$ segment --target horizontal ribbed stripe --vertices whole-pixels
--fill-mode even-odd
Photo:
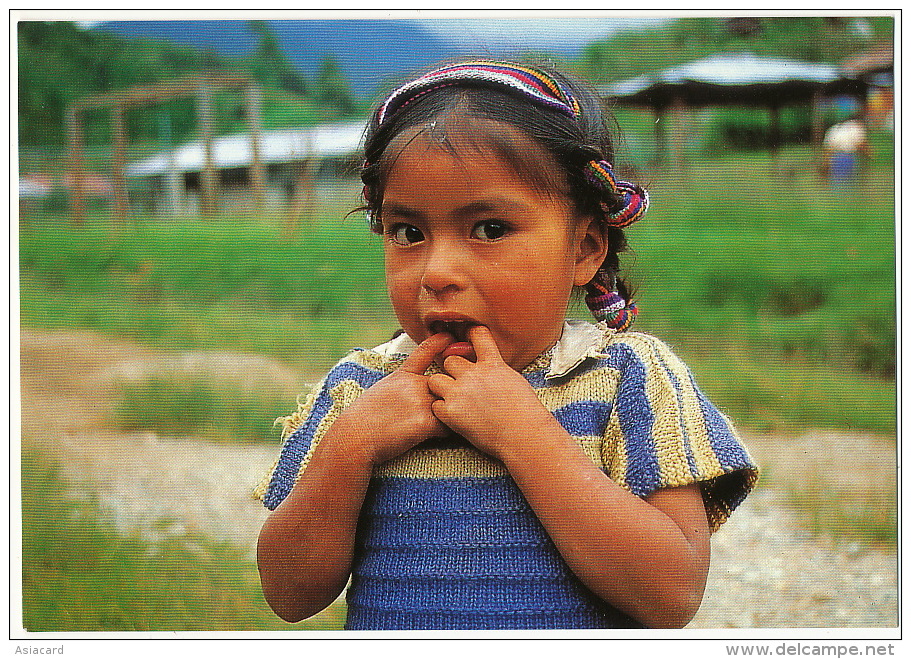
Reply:
[[[390,516],[420,513],[456,514],[468,512],[483,513],[504,513],[527,512],[529,508],[527,502],[510,477],[504,476],[485,478],[419,479],[391,477],[372,480],[365,507],[373,514]]]
[[[426,448],[422,445],[376,468],[374,474],[379,477],[425,478],[443,479],[504,477],[509,474],[503,464],[478,451],[466,443],[466,445],[452,448]]]
[[[445,479],[377,478],[372,481],[370,498],[365,504],[358,530],[359,552],[352,569],[352,586],[349,592],[349,628],[383,629],[454,628],[553,628],[630,626],[636,624],[595,598],[574,576],[510,477]]]
[[[504,545],[485,547],[450,547],[426,544],[416,547],[385,549],[367,544],[371,549],[355,567],[356,575],[403,580],[414,579],[446,579],[455,583],[464,578],[469,579],[501,577],[510,577],[508,581],[567,578],[567,568],[552,545],[526,546]]]
[[[395,548],[445,545],[452,548],[469,547],[496,547],[500,546],[525,547],[538,547],[547,539],[539,522],[524,509],[511,514],[502,512],[482,513],[471,511],[462,511],[445,516],[435,513],[417,513],[390,515],[373,514],[364,522],[365,540],[369,548]]]
[[[465,630],[578,629],[627,628],[641,628],[642,626],[619,612],[608,613],[592,608],[577,609],[572,612],[551,612],[512,614],[500,613],[455,613],[447,611],[431,612],[407,612],[376,610],[366,607],[349,605],[346,629],[353,630],[386,629],[413,630]]]
[[[579,586],[564,579],[559,581],[554,579],[518,580],[482,579],[434,580],[418,578],[402,581],[362,577],[356,574],[357,587],[349,601],[349,605],[363,605],[375,610],[422,612],[443,610],[455,613],[500,613],[504,614],[552,612],[560,611],[566,613],[593,605],[580,596]]]

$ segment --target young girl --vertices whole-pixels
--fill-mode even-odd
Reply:
[[[349,581],[347,629],[675,627],[687,624],[701,602],[709,561],[709,537],[752,488],[758,474],[727,419],[701,394],[684,364],[662,342],[645,334],[625,332],[637,312],[618,273],[618,253],[626,247],[622,228],[643,216],[649,201],[643,189],[614,177],[612,144],[596,98],[567,77],[536,68],[493,62],[468,62],[435,70],[395,90],[377,110],[368,128],[362,177],[370,227],[383,236],[389,296],[404,333],[373,350],[356,350],[341,361],[285,425],[286,438],[279,460],[258,493],[272,512],[259,537],[258,559],[264,596],[281,618],[297,622],[333,603]],[[564,320],[571,293],[583,287],[598,324]]]

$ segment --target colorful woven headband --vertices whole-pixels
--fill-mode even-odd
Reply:
[[[628,302],[615,290],[611,290],[597,279],[587,286],[592,291],[585,299],[587,305],[596,319],[604,323],[609,327],[618,331],[624,331],[630,327],[639,312],[634,302]]]
[[[575,119],[580,116],[581,108],[571,92],[552,77],[541,71],[516,65],[485,61],[473,61],[439,68],[405,84],[392,92],[376,113],[377,122],[381,125],[391,116],[414,100],[435,89],[466,82],[485,83],[514,90],[534,101],[562,112]]]
[[[587,178],[594,184],[612,193],[618,200],[617,204],[612,208],[602,203],[609,224],[618,227],[625,227],[640,219],[646,213],[649,203],[649,199],[647,191],[635,184],[617,179],[613,171],[611,164],[604,160],[597,161],[593,160],[588,163],[585,171]]]
[[[396,113],[417,99],[434,90],[463,83],[487,84],[514,91],[535,103],[557,110],[576,120],[581,117],[581,107],[571,91],[547,73],[528,67],[490,61],[471,61],[439,68],[405,84],[393,91],[376,112],[377,125],[381,125]],[[626,227],[639,219],[647,212],[649,200],[647,192],[641,187],[629,182],[618,180],[613,173],[611,164],[604,160],[592,160],[585,168],[587,178],[596,187],[611,194],[617,200],[611,204],[602,204],[608,224],[619,227]]]

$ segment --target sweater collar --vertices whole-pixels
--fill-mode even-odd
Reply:
[[[561,337],[549,351],[551,355],[550,363],[545,379],[562,377],[568,374],[589,357],[597,357],[602,353],[606,336],[613,332],[601,323],[595,324],[580,320],[566,320]],[[394,356],[409,356],[417,346],[407,334],[403,333],[393,339],[374,348],[372,352],[376,352],[388,358]]]

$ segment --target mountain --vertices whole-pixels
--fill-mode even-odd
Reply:
[[[355,94],[363,99],[379,94],[408,74],[428,67],[442,60],[464,56],[469,53],[463,46],[434,34],[415,20],[339,20],[285,20],[269,22],[289,60],[306,78],[313,79],[324,57],[330,55],[335,58]],[[113,21],[100,23],[91,29],[126,38],[172,42],[232,57],[243,57],[253,53],[258,39],[249,29],[246,20],[206,20],[150,21]]]

